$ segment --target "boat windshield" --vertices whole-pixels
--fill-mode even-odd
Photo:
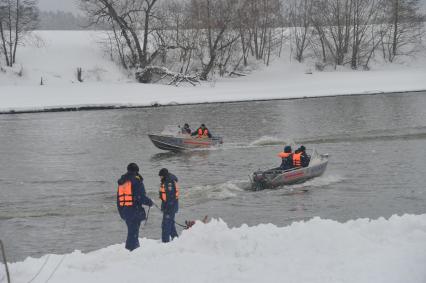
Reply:
[[[312,150],[311,157],[309,165],[313,165],[317,164],[321,162],[321,156],[317,151],[315,148]]]
[[[167,135],[176,136],[181,134],[181,130],[180,126],[174,125],[167,125],[163,130],[161,133],[161,135]]]

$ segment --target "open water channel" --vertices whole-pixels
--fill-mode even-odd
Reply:
[[[290,100],[94,111],[8,115],[0,115],[0,238],[5,244],[9,261],[19,261],[29,256],[37,257],[49,253],[67,253],[76,250],[89,251],[125,241],[126,227],[119,217],[115,206],[116,182],[129,162],[137,162],[141,169],[148,195],[158,202],[159,169],[166,167],[179,178],[181,190],[180,211],[176,221],[201,219],[205,215],[222,219],[232,227],[247,224],[271,223],[281,226],[317,216],[342,222],[358,218],[375,218],[407,213],[421,214],[426,212],[426,93],[406,93],[400,94],[348,96]],[[277,154],[288,140],[303,143],[307,148],[330,154],[329,166],[323,176],[305,183],[276,190],[253,192],[246,190],[250,173],[259,168],[270,168],[281,164]],[[224,145],[218,149],[194,151],[179,154],[164,152],[154,147],[146,133],[159,132],[167,125],[188,122],[194,128],[205,122],[213,133],[224,137]],[[158,210],[151,209],[147,225],[141,229],[141,237],[160,239],[161,216]]]

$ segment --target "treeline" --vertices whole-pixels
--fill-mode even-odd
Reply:
[[[197,79],[206,80],[215,75],[238,75],[253,62],[261,62],[267,65],[273,58],[280,57],[285,46],[291,46],[292,57],[301,62],[308,58],[316,62],[316,67],[320,69],[330,66],[349,66],[354,69],[367,69],[372,60],[379,57],[392,63],[399,56],[412,55],[420,45],[424,31],[424,16],[419,14],[420,0],[209,0],[80,0],[81,10],[86,14],[81,17],[62,12],[41,14],[41,22],[34,0],[0,0],[0,55],[9,67],[16,61],[16,51],[25,33],[38,27],[46,28],[79,29],[87,26],[107,30],[104,46],[114,60],[124,68],[135,73],[140,82],[153,82],[165,79],[193,81]]]
[[[421,42],[424,31],[423,15],[417,14],[420,4],[418,0],[317,0],[311,1],[305,0],[297,1],[288,1],[287,7],[289,24],[293,26],[292,31],[295,44],[297,60],[302,61],[304,57],[304,53],[307,48],[313,49],[316,55],[324,63],[330,62],[335,65],[342,65],[349,64],[354,70],[360,67],[368,68],[369,63],[377,51],[380,51],[384,59],[391,62],[398,56],[412,54]]]
[[[171,0],[167,1],[153,0],[81,0],[81,7],[87,14],[93,24],[101,23],[109,26],[111,30],[106,43],[111,54],[125,69],[138,69],[137,76],[141,82],[150,82],[161,75],[158,67],[186,75],[195,74],[202,80],[207,80],[214,72],[220,75],[235,74],[252,60],[261,61],[268,65],[272,57],[280,56],[285,43],[290,43],[294,52],[294,58],[301,62],[308,56],[313,56],[319,69],[327,65],[337,66],[347,65],[354,69],[363,68],[367,69],[372,58],[379,55],[391,63],[396,57],[412,53],[421,41],[424,29],[423,18],[418,12],[420,5],[418,0],[229,0]]]
[[[89,28],[93,30],[94,29],[99,30],[108,28],[108,26],[96,25],[90,25],[88,19],[84,16],[80,15],[76,15],[70,12],[58,11],[52,12],[54,11],[41,11],[39,17],[39,22],[37,28],[39,30],[85,30]]]

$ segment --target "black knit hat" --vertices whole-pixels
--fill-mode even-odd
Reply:
[[[166,177],[168,174],[168,169],[164,168],[162,168],[159,172],[159,176],[164,177]]]
[[[137,164],[135,163],[130,163],[127,167],[127,171],[133,173],[137,173],[139,172],[139,168]]]

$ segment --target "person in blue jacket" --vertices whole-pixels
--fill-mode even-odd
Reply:
[[[121,176],[122,177],[118,180],[117,203],[117,207],[121,218],[125,221],[128,230],[125,248],[131,251],[139,247],[139,229],[142,221],[146,219],[146,215],[145,210],[142,205],[145,205],[151,207],[153,204],[152,200],[146,196],[146,194],[142,176],[139,173],[139,169],[138,165],[134,163],[130,163],[127,167],[127,173]]]
[[[278,155],[282,160],[281,166],[275,169],[284,170],[288,170],[292,168],[293,168],[293,155],[292,151],[291,146],[287,145],[284,147],[284,151],[279,153]]]
[[[162,229],[162,242],[165,243],[178,236],[175,225],[175,214],[178,212],[179,206],[178,202],[179,198],[179,189],[178,180],[176,176],[172,174],[165,167],[159,171],[159,175],[161,179],[161,184],[159,194],[161,201],[161,211],[163,212]]]

